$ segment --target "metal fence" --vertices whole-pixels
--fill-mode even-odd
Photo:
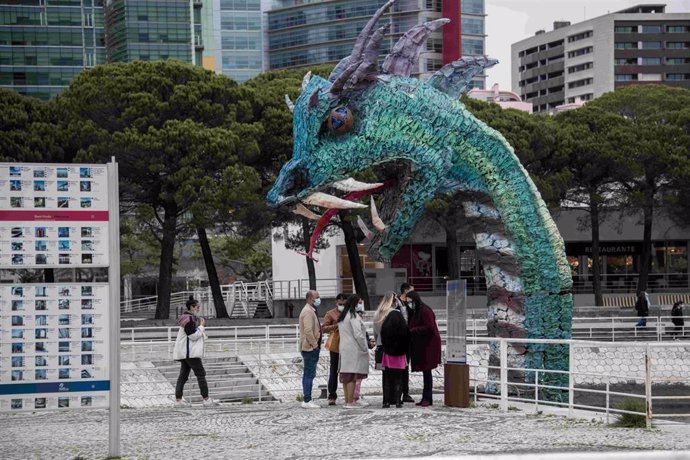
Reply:
[[[644,416],[648,427],[656,419],[690,422],[690,342],[641,343],[637,342],[602,342],[566,340],[508,339],[501,338],[473,337],[468,340],[467,362],[470,367],[471,393],[474,400],[495,400],[502,411],[509,411],[511,403],[528,403],[536,413],[548,406],[567,408],[570,414],[575,410],[589,410],[605,414],[608,423],[618,414],[630,413]],[[237,357],[238,361],[216,364],[231,370],[248,369],[256,380],[233,386],[232,390],[241,394],[253,392],[259,400],[274,398],[284,401],[293,400],[301,395],[302,360],[297,350],[296,338],[287,333],[284,337],[243,337],[238,333],[238,339],[209,339],[207,343],[207,357]],[[515,365],[508,352],[509,347],[516,344],[549,346],[553,345],[568,346],[570,351],[569,370],[557,371],[522,367]],[[122,342],[122,362],[170,360],[172,342],[151,341],[147,342]],[[378,405],[378,396],[381,392],[381,372],[371,367],[369,377],[362,383],[362,392]],[[314,385],[314,392],[325,386],[328,376],[328,354],[322,352]],[[442,366],[434,370],[434,388],[438,402],[444,387]],[[545,383],[545,375],[563,374],[568,384],[561,386]],[[414,393],[421,392],[422,383],[420,373],[411,373],[410,385]],[[491,348],[500,351],[498,365],[489,365],[489,352]],[[639,401],[644,409],[626,408],[622,405],[627,401]],[[532,375],[533,378],[514,379],[515,375]],[[554,393],[560,393],[561,397],[553,399]]]

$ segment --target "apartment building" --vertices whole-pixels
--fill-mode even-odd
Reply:
[[[519,94],[522,100],[533,104],[535,112],[551,112],[560,106],[590,100],[617,88],[630,85],[653,83],[690,88],[690,12],[678,13],[665,13],[665,4],[644,4],[575,24],[560,21],[554,23],[554,30],[547,32],[540,30],[534,36],[513,44],[511,49],[512,89]]]

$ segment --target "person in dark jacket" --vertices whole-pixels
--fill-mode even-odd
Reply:
[[[636,302],[635,307],[639,320],[635,327],[646,327],[647,319],[649,312],[650,301],[648,295],[645,291],[638,292],[638,297]]]
[[[682,308],[683,303],[680,301],[675,302],[671,310],[672,322],[674,325],[674,335],[679,335],[677,334],[682,332],[684,325],[683,311]]]
[[[433,397],[432,393],[433,387],[432,372],[441,362],[441,339],[434,312],[428,305],[424,304],[416,291],[407,292],[408,324],[410,337],[411,371],[423,373],[423,387],[422,400],[416,404],[423,407],[433,405]]]
[[[383,392],[383,408],[388,408],[392,404],[399,408],[403,407],[402,393],[403,395],[403,379],[407,363],[407,355],[409,348],[409,331],[402,313],[393,308],[386,316],[381,327],[381,339],[383,350],[382,364],[384,377],[383,378],[384,385]]]

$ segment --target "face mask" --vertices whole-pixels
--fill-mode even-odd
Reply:
[[[321,303],[321,299],[320,298],[316,298],[313,302],[313,306],[315,307],[319,307]]]
[[[365,310],[365,308],[364,303],[358,303],[355,309],[356,312],[364,312]]]
[[[337,309],[340,313],[341,312],[344,310],[344,305],[337,305]]]

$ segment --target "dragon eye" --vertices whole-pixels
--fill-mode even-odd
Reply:
[[[327,126],[329,130],[337,134],[343,134],[349,131],[353,124],[353,114],[347,107],[339,106],[330,111],[327,121]]]

